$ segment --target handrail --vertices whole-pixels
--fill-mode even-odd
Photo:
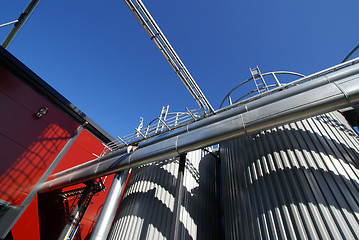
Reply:
[[[204,116],[202,109],[195,109],[188,112],[180,112],[168,113],[166,119],[160,119],[157,117],[150,122],[145,128],[140,129],[136,129],[136,131],[130,134],[123,137],[119,137],[115,140],[106,144],[101,154],[101,156],[108,154],[108,153],[126,148],[126,147],[136,145],[143,140],[156,136],[171,130],[185,125],[200,119]],[[164,127],[162,130],[162,125]]]
[[[306,76],[295,72],[285,71],[272,71],[274,72],[269,72],[262,74],[262,76],[266,76],[271,75],[276,79],[276,75],[274,74],[285,74],[297,76],[301,77],[305,77]],[[237,89],[255,78],[252,77],[244,81],[232,89],[225,97],[222,101],[219,108],[222,108],[223,105],[226,100],[226,99],[230,99],[230,95]],[[250,93],[258,92],[258,90],[254,90],[241,97],[238,100],[234,101],[237,102],[247,96],[251,94]],[[271,85],[267,87],[274,87],[279,85]],[[231,103],[230,104],[231,106]]]
[[[359,63],[359,57],[349,61],[339,64],[310,75],[303,77],[299,79],[286,84],[281,85],[281,86],[268,91],[237,103],[223,108],[221,108],[215,112],[216,114],[220,112],[222,112],[235,107],[241,105],[251,102],[258,99],[272,94],[298,85],[309,81],[314,79],[325,75],[339,70],[355,64]]]
[[[347,61],[351,55],[359,49],[359,45],[357,45],[344,59],[342,62],[343,63]]]

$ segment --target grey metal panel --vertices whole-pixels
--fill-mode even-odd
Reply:
[[[225,239],[359,239],[359,137],[338,112],[332,112],[250,135],[220,144],[220,151],[222,167]]]
[[[108,239],[142,239],[148,235],[156,235],[157,239],[170,236],[170,229],[172,216],[172,212],[174,208],[175,193],[178,168],[178,159],[170,159],[170,160],[144,166],[132,170],[124,195],[119,207],[110,233]],[[153,210],[156,214],[152,213]]]
[[[188,152],[185,166],[183,186],[184,186],[182,194],[183,195],[180,214],[180,221],[182,224],[180,226],[178,239],[220,239],[220,217],[217,184],[218,179],[217,172],[217,161],[215,157],[207,152],[202,150]]]
[[[176,194],[176,186],[179,168],[179,158],[172,158],[172,159],[150,164],[133,169],[122,200],[119,207],[108,239],[174,239],[174,231],[171,227],[176,218],[174,215]],[[219,215],[216,211],[218,203],[216,193],[216,159],[210,154],[202,150],[198,150],[189,153],[186,157],[182,191],[181,205],[179,207],[179,226],[177,239],[219,239]]]

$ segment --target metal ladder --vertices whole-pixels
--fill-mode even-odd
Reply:
[[[255,84],[258,92],[258,94],[260,94],[269,90],[267,85],[257,65],[256,68],[252,69],[250,68],[251,73]]]

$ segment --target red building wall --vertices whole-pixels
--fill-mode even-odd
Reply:
[[[38,213],[38,204],[37,197],[35,197],[33,201],[30,204],[25,211],[21,216],[14,226],[11,231],[12,236],[14,240],[19,240],[23,239],[36,240],[40,239],[39,223],[38,218],[39,218]]]
[[[80,125],[62,109],[52,102],[30,84],[4,66],[0,62],[0,107],[1,111],[0,124],[0,199],[13,206],[25,207],[21,204],[69,140]],[[53,172],[58,172],[93,159],[102,152],[103,146],[100,140],[86,130],[82,131]],[[8,237],[16,240],[29,239],[42,239],[40,228],[44,229],[55,222],[63,222],[67,219],[58,219],[58,221],[39,222],[39,198],[35,197],[13,227]],[[107,191],[101,191],[94,196],[80,226],[81,239],[85,239],[91,232],[106,196]],[[48,113],[38,118],[36,114],[42,106],[48,108]],[[113,176],[109,176],[104,184],[109,189]],[[54,226],[61,232],[62,224]],[[50,202],[47,207],[57,205]]]
[[[53,173],[59,172],[73,166],[77,165],[95,158],[95,156],[91,153],[99,154],[103,151],[103,146],[99,140],[86,130],[83,130],[78,137],[59,164]],[[20,218],[12,230],[12,233],[15,240],[20,239],[18,240],[24,239],[24,232],[32,237],[26,239],[33,239],[35,240],[40,239],[40,228],[38,216],[38,207],[42,207],[37,205],[37,199],[34,199],[33,201]],[[113,175],[107,177],[104,183],[106,190],[95,194],[81,222],[79,231],[81,238],[79,239],[85,239],[92,231],[97,218],[101,210],[107,194],[107,191],[112,183]],[[51,222],[47,221],[40,222],[42,228],[49,228],[49,225],[56,225],[57,231],[61,231],[63,226],[56,224],[60,220],[58,219]],[[66,219],[60,219],[64,226]],[[55,218],[57,217],[62,218],[63,216],[51,215]]]
[[[56,168],[53,173],[57,173],[74,166],[88,161],[94,159],[102,153],[103,147],[102,143],[90,133],[83,130],[72,146],[61,161]],[[93,197],[91,202],[81,222],[79,232],[80,230],[81,239],[85,239],[92,231],[96,220],[102,208],[104,202],[107,195],[107,191],[111,185],[114,175],[110,175],[110,176],[103,178],[104,184],[106,188],[105,190],[98,193]]]
[[[0,199],[8,202],[16,206],[21,204],[24,199],[46,170],[78,127],[78,124],[31,88],[3,67],[0,65],[0,108],[2,112],[0,120],[0,150],[1,154],[0,163]],[[48,113],[40,118],[34,116],[42,106],[49,109]]]

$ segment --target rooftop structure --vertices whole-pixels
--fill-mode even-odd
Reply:
[[[163,107],[158,117],[145,125],[143,117],[131,135],[114,138],[95,123],[59,93],[3,48],[0,48],[1,101],[6,113],[1,123],[2,151],[5,160],[1,164],[0,239],[23,239],[30,236],[34,239],[169,239],[324,238],[359,238],[358,195],[359,142],[357,134],[338,110],[351,118],[350,123],[357,123],[356,107],[359,103],[359,57],[306,76],[295,72],[281,71],[262,73],[258,66],[249,69],[252,77],[236,86],[227,94],[217,110],[213,108],[146,8],[140,0],[124,0],[192,96],[199,108],[182,112],[170,112],[169,106]],[[2,46],[7,47],[38,2],[32,0],[19,19],[3,25],[16,24]],[[246,84],[252,84],[253,90],[241,96],[235,91]],[[285,83],[279,80],[286,75],[293,78]]]

